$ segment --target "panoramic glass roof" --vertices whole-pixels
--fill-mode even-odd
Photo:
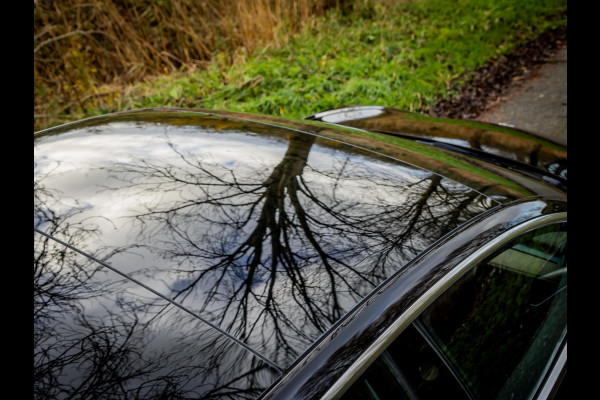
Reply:
[[[52,279],[73,278],[82,295],[63,303],[75,314],[64,316],[84,331],[88,310],[102,308],[104,322],[126,317],[136,328],[120,322],[113,336],[131,331],[144,340],[153,340],[157,347],[144,347],[148,352],[169,354],[182,343],[208,353],[218,371],[252,377],[246,388],[265,387],[277,374],[275,370],[192,316],[164,301],[167,297],[241,341],[279,368],[284,370],[320,336],[374,288],[443,235],[496,204],[488,198],[462,184],[405,163],[316,136],[251,122],[194,114],[141,113],[71,125],[36,137],[34,227],[112,266],[120,272],[148,286],[155,294],[116,274],[96,271],[96,266],[77,256],[55,259],[42,248],[49,243],[46,237],[38,234],[37,247],[44,265],[38,265],[40,286]],[[254,375],[228,366],[237,357],[253,358]],[[39,311],[51,321],[62,306],[44,298]],[[43,344],[52,329],[36,323],[36,333]],[[231,352],[231,357],[219,361],[223,352]],[[122,300],[121,294],[136,300]],[[62,299],[60,284],[56,295]]]
[[[34,343],[34,392],[45,398],[67,398],[71,396],[85,398],[159,398],[200,397],[205,398],[256,397],[272,384],[280,372],[189,313],[94,261],[36,232],[34,236]],[[85,231],[79,231],[76,236],[85,237]]]

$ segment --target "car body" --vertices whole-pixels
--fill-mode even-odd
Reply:
[[[319,113],[300,121],[244,113],[181,109],[147,109],[104,115],[34,133],[34,391],[36,398],[385,398],[389,395],[433,399],[442,393],[460,398],[550,398],[566,390],[566,147],[518,130],[488,124],[437,119],[380,107],[353,107]]]

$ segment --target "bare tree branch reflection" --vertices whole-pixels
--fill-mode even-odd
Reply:
[[[314,136],[290,132],[287,150],[279,163],[271,167],[249,157],[229,165],[207,158],[201,159],[181,149],[178,143],[166,137],[166,143],[175,154],[174,161],[138,160],[134,163],[121,164],[109,170],[118,185],[114,188],[144,199],[131,217],[138,223],[138,242],[160,255],[169,269],[166,281],[172,291],[171,295],[282,366],[288,365],[357,302],[436,239],[489,206],[483,196],[456,183],[422,170],[412,169],[410,173],[398,173],[409,168],[393,162],[378,164],[359,153],[338,152],[335,148],[320,147],[309,165],[308,160],[316,140]]]
[[[274,372],[251,354],[193,316],[152,297],[150,293],[140,294],[140,289],[129,281],[103,268],[99,264],[38,232],[34,232],[34,398],[39,399],[71,399],[78,398],[121,399],[256,398],[276,377]],[[38,230],[56,235],[75,247],[84,247],[87,240],[97,240],[99,235],[90,219],[78,219],[84,210],[81,206],[44,186],[45,175],[37,174],[34,190],[34,224]],[[119,249],[108,253],[101,249],[95,256],[111,257]]]

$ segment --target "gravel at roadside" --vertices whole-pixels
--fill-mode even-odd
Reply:
[[[566,47],[560,50],[543,65],[529,78],[520,85],[510,89],[507,94],[480,114],[477,120],[487,122],[502,124],[512,126],[539,134],[551,140],[567,144],[567,51]]]
[[[473,73],[472,79],[451,98],[442,99],[428,112],[433,116],[476,120],[507,125],[532,132],[563,144],[567,144],[567,30],[566,26],[545,33],[536,39],[518,48],[510,54],[494,60]]]

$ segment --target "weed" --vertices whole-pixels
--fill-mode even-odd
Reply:
[[[352,105],[383,105],[417,112],[432,106],[437,96],[451,89],[457,81],[468,79],[469,71],[473,71],[491,59],[506,53],[516,46],[546,30],[566,23],[566,19],[552,18],[566,10],[566,0],[534,0],[523,2],[508,0],[427,0],[400,2],[377,0],[354,0],[329,9],[317,17],[305,14],[304,26],[293,35],[283,28],[261,47],[241,46],[229,52],[221,52],[201,69],[176,72],[127,87],[112,96],[98,97],[96,103],[84,103],[72,108],[69,117],[73,119],[109,111],[147,107],[172,106],[254,112],[298,118],[331,108]],[[52,125],[61,122],[60,118],[46,121]],[[277,25],[284,27],[291,22],[286,20]],[[213,32],[214,37],[230,40]],[[36,87],[36,94],[47,89]],[[57,115],[67,118],[64,112]],[[96,90],[103,93],[103,87]]]

